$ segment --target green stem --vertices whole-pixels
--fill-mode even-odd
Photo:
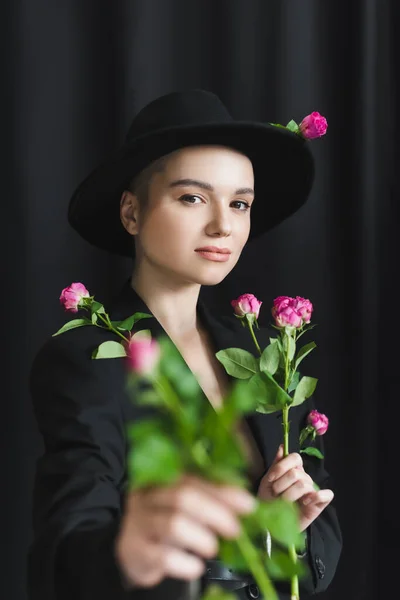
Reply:
[[[122,333],[113,327],[109,319],[108,315],[107,314],[105,319],[101,313],[96,313],[99,318],[100,318],[110,331],[112,331],[115,333],[124,340],[129,343],[129,339],[125,337]]]
[[[289,454],[289,433],[290,427],[289,418],[289,406],[284,406],[282,410],[282,423],[283,429],[284,451],[284,458]],[[300,600],[299,589],[299,584],[297,575],[293,575],[291,578],[291,600]],[[289,376],[289,344],[287,344],[287,350],[285,358],[285,392],[288,388]],[[295,545],[290,545],[289,550],[289,555],[295,565],[297,561],[297,555]]]
[[[243,556],[257,584],[261,591],[263,598],[270,600],[278,600],[278,596],[272,583],[268,576],[265,568],[256,549],[252,543],[246,531],[242,530],[239,538],[235,540],[239,549]]]
[[[289,412],[289,406],[285,406],[282,410],[283,420],[284,457],[289,454],[289,422],[288,418]],[[291,579],[291,600],[300,600],[298,578],[295,574]],[[290,376],[289,363],[289,353],[287,350],[285,358],[285,392],[288,389]],[[253,325],[248,321],[248,326],[254,342],[260,355],[263,354],[261,350],[253,330]],[[295,564],[297,561],[297,555],[295,546],[291,545],[289,549],[289,555]],[[264,590],[258,581],[257,582],[264,596],[268,599],[273,596],[266,595],[272,593]],[[262,573],[266,575],[263,566],[262,568]],[[246,543],[243,543],[244,547],[246,552]],[[243,554],[243,548],[239,546],[242,552]],[[254,570],[252,572],[255,578]],[[289,351],[289,343],[287,346]],[[244,555],[247,560],[249,559]],[[270,585],[269,579],[268,584]]]
[[[161,375],[154,381],[154,385],[162,395],[169,411],[172,412],[179,421],[181,426],[180,431],[185,433],[185,441],[187,448],[192,449],[193,443],[192,437],[189,432],[187,436],[187,428],[183,418],[184,412],[180,404],[180,399],[171,385],[167,377]]]
[[[261,349],[258,343],[257,339],[253,330],[253,324],[248,321],[248,326],[254,342],[259,353],[261,356],[262,352]]]

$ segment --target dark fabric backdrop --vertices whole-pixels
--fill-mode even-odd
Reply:
[[[399,99],[399,12],[397,0],[353,0],[346,2],[313,0],[83,1],[13,0],[2,7],[3,24],[2,163],[2,277],[3,415],[0,434],[2,464],[0,597],[25,600],[26,551],[31,538],[31,494],[35,462],[43,448],[32,414],[27,381],[32,358],[45,339],[66,320],[57,300],[61,289],[73,281],[81,281],[104,303],[129,274],[132,264],[89,246],[66,223],[68,197],[82,178],[120,144],[132,117],[146,103],[162,93],[198,86],[216,92],[236,117],[285,123],[316,110],[326,116],[330,125],[326,137],[312,142],[318,172],[309,202],[298,214],[246,249],[238,266],[218,289],[206,288],[205,294],[227,312],[230,298],[249,291],[265,301],[261,321],[268,322],[270,301],[277,295],[302,295],[314,302],[316,327],[310,336],[319,346],[307,360],[307,373],[319,377],[316,397],[321,410],[329,415],[332,425],[325,437],[327,465],[335,480],[336,503],[344,533],[344,550],[335,580],[323,599],[359,600],[394,596],[399,554],[395,541],[400,531],[395,485],[398,478],[398,393],[394,386],[398,368],[397,331],[398,315],[392,287],[399,259],[395,143],[400,133],[396,110]]]

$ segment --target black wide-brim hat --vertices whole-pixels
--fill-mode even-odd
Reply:
[[[256,237],[272,228],[294,213],[304,204],[311,190],[314,177],[314,161],[306,140],[287,129],[260,122],[234,120],[217,95],[207,91],[198,89],[172,93],[159,97],[144,107],[134,118],[122,147],[117,152],[88,175],[75,191],[69,203],[68,218],[70,225],[88,242],[99,248],[119,255],[134,257],[133,237],[124,229],[120,219],[120,198],[132,178],[153,161],[180,148],[196,145],[219,145],[233,148],[246,155],[252,161],[255,183],[255,201],[252,205],[250,239]]]

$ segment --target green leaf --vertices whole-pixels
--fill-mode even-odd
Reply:
[[[272,338],[270,337],[269,339],[271,344],[277,343],[275,344],[277,344],[280,351],[282,352],[283,350],[282,344],[280,338]],[[279,330],[280,332],[280,329]]]
[[[264,372],[268,372],[273,376],[278,369],[280,356],[278,344],[276,343],[270,343],[264,350],[260,358],[260,370]]]
[[[296,388],[293,398],[292,406],[301,405],[305,400],[305,399],[310,397],[313,393],[317,385],[318,379],[312,377],[304,376],[300,381]]]
[[[293,375],[290,383],[288,387],[288,392],[289,394],[296,389],[297,386],[299,382],[300,376],[300,372],[296,371]]]
[[[295,354],[296,350],[296,345],[295,341],[292,336],[288,333],[286,333],[286,334],[283,338],[283,346],[285,354],[288,353],[289,362],[290,361],[292,360]],[[286,327],[285,330],[286,332]]]
[[[245,487],[247,481],[247,477],[239,473],[237,466],[232,466],[220,464],[213,464],[208,466],[206,476],[207,474],[207,479],[218,483],[232,485],[240,487]],[[244,460],[243,463],[244,466]]]
[[[262,372],[253,376],[249,381],[249,387],[250,393],[254,394],[257,400],[257,412],[270,413],[280,409],[284,406],[292,401],[291,397],[283,389],[268,372]]]
[[[310,343],[302,347],[299,351],[296,357],[295,362],[294,368],[297,369],[297,368],[300,363],[316,346],[315,342],[310,342]]]
[[[313,456],[317,458],[322,459],[324,458],[324,456],[320,451],[319,449],[310,446],[300,450],[300,452],[308,455]]]
[[[94,313],[98,313],[105,314],[106,311],[105,310],[103,304],[99,303],[101,302],[94,301],[91,305],[91,310],[92,314]]]
[[[163,425],[159,420],[142,420],[129,426],[128,431],[129,439],[132,445],[128,455],[128,463],[129,475],[133,488],[139,488],[151,485],[165,485],[170,484],[177,480],[183,473],[183,461],[182,454],[170,435],[162,431]]]
[[[140,320],[148,318],[152,318],[153,316],[152,314],[137,312],[124,320],[119,322],[113,322],[114,326],[119,329],[125,331],[131,331],[134,325],[140,321]]]
[[[92,356],[93,359],[99,359],[120,358],[126,356],[126,351],[124,347],[120,342],[114,341],[106,341],[99,345],[98,348],[93,351]]]
[[[297,505],[291,502],[278,498],[268,502],[260,502],[256,510],[257,519],[261,526],[269,530],[271,537],[284,546],[288,546],[294,544],[300,548],[303,542],[299,529],[299,511]]]
[[[63,326],[55,333],[51,336],[53,337],[72,329],[88,325],[92,325],[91,321],[90,320],[86,318],[81,318],[83,319],[75,319],[68,322]]]
[[[132,339],[143,339],[150,340],[152,339],[152,335],[151,330],[147,329],[143,329],[145,330],[140,330],[135,333],[132,335]]]
[[[137,385],[137,380],[140,379],[134,372],[128,373],[127,386],[127,391],[132,390],[133,393],[134,403],[139,406],[147,406],[164,407],[165,404],[163,399],[158,392],[151,387],[148,389],[142,389],[138,390]],[[132,384],[131,386],[130,381]]]
[[[290,120],[286,126],[286,128],[295,133],[297,133],[299,129],[299,127],[297,123],[293,120]]]
[[[284,552],[278,549],[273,549],[271,556],[266,559],[266,568],[272,579],[279,580],[289,580],[292,576],[296,575],[301,579],[306,573],[306,569],[303,563],[300,561],[293,562],[287,552]]]
[[[246,561],[243,557],[241,553],[235,540],[231,540],[222,538],[219,542],[219,550],[218,555],[223,562],[230,567],[238,571],[249,571],[249,567]]]
[[[258,400],[255,394],[251,393],[249,386],[249,380],[236,380],[232,386],[228,395],[224,400],[223,404],[220,410],[220,414],[222,418],[225,412],[229,413],[235,418],[255,410]]]
[[[259,372],[259,361],[249,352],[239,348],[230,348],[217,352],[216,355],[217,359],[223,364],[227,373],[232,376],[241,379],[248,379],[254,374]]]

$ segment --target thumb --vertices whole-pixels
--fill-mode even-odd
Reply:
[[[274,463],[275,464],[280,461],[283,457],[284,453],[284,449],[283,444],[280,444],[277,451],[276,455],[273,461],[271,467]]]

